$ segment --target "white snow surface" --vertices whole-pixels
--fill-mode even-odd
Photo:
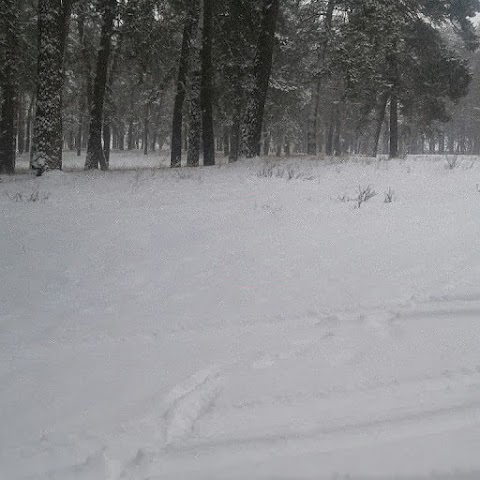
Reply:
[[[346,162],[306,159],[242,161],[235,165],[181,170],[145,169],[104,172],[51,172],[40,178],[24,175],[0,178],[0,479],[110,480],[199,479],[479,479],[480,471],[480,159],[461,159],[457,168],[449,170],[443,157],[423,157],[389,162],[357,159]],[[359,186],[372,186],[379,194],[357,208],[351,200]],[[396,192],[393,203],[384,203],[384,193],[390,187]]]

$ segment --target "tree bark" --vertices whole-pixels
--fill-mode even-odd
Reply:
[[[182,145],[183,104],[185,100],[186,92],[186,87],[189,65],[189,60],[193,37],[196,32],[199,16],[198,0],[191,0],[189,8],[185,19],[180,57],[175,99],[174,104],[172,128],[171,151],[171,168],[181,167]]]
[[[17,75],[17,14],[14,0],[0,0],[0,86],[1,90],[0,121],[0,173],[4,173],[13,174],[15,170],[16,152],[16,127]]]
[[[245,152],[246,156],[250,158],[260,155],[262,124],[265,105],[273,60],[273,53],[275,41],[275,36],[276,26],[279,9],[280,0],[264,0],[263,5],[260,32],[257,44],[253,73],[253,88],[250,95],[244,122],[244,129],[242,134]]]
[[[201,48],[202,37],[201,26],[199,25],[201,17],[200,12],[200,8],[196,10],[197,19],[194,25],[195,27],[192,33],[192,38],[190,60],[190,69],[191,73],[190,78],[190,113],[188,137],[187,166],[195,167],[199,165],[201,136],[202,131],[202,127],[201,123],[202,119],[201,88],[202,79]]]
[[[375,124],[375,132],[373,141],[373,145],[371,155],[374,157],[376,157],[378,153],[378,148],[381,134],[382,126],[384,121],[387,103],[388,101],[388,93],[383,93],[380,97],[380,99],[377,105],[377,112]]]
[[[390,121],[389,154],[389,158],[398,158],[398,101],[395,91],[390,98]]]
[[[36,86],[36,111],[33,129],[33,142],[31,156],[31,167],[37,171],[37,175],[41,175],[47,169],[62,169],[62,102],[63,74],[63,54],[65,29],[65,21],[62,9],[62,0],[39,0],[38,9],[38,64]]]
[[[102,14],[103,18],[100,41],[100,47],[98,53],[90,120],[89,136],[85,169],[93,169],[98,168],[99,164],[102,170],[107,170],[108,166],[102,145],[102,122],[108,74],[108,66],[111,49],[111,40],[114,29],[114,21],[116,13],[116,0],[104,0],[102,7]]]
[[[214,12],[213,5],[213,0],[203,0],[202,44],[201,55],[201,88],[200,97],[202,113],[202,129],[203,151],[203,166],[210,166],[215,165],[215,144],[213,120],[213,89],[212,80],[213,76],[212,53],[212,40],[213,34],[212,25]]]
[[[322,81],[322,77],[319,76],[316,82],[314,92],[314,102],[311,111],[308,123],[307,142],[307,153],[310,155],[316,155],[318,150],[317,140],[318,126],[318,119],[320,107],[320,97]],[[323,66],[325,59],[327,50],[329,43],[334,10],[337,0],[328,0],[325,13],[325,35],[320,50],[318,62]]]

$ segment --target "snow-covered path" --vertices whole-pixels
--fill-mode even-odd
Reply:
[[[40,179],[23,176],[1,179],[0,278],[0,479],[134,479],[329,478],[350,474],[351,478],[423,478],[435,473],[438,478],[477,478],[480,474],[480,280],[480,219],[479,166],[446,171],[441,160],[325,165],[295,160],[270,167],[257,162],[203,170],[52,174]],[[338,197],[353,196],[358,185],[373,185],[379,194],[358,209]],[[389,205],[382,201],[389,186],[396,191],[396,200]],[[40,192],[38,202],[28,201],[32,192]],[[293,171],[298,179],[284,179]]]

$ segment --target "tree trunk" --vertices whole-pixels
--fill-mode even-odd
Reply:
[[[388,99],[388,93],[384,93],[380,96],[380,100],[377,104],[377,113],[375,123],[375,132],[373,141],[373,145],[371,155],[374,157],[376,157],[378,153],[378,148],[381,134],[382,126],[384,121]]]
[[[116,9],[116,0],[103,0],[102,9],[102,15],[103,19],[100,40],[100,45],[97,58],[97,62],[90,119],[89,137],[87,149],[87,155],[85,165],[85,169],[96,169],[99,165],[103,171],[108,168],[102,145],[102,125],[105,96],[107,84],[108,69],[111,47],[111,38],[113,34]]]
[[[230,153],[230,140],[231,128],[227,126],[223,126],[223,150],[224,156],[228,158],[228,157]]]
[[[0,173],[5,173],[12,174],[15,170],[15,144],[16,136],[15,125],[16,121],[17,69],[17,14],[14,0],[2,0],[0,3],[0,44],[2,48],[0,50],[0,86],[1,90],[0,121]]]
[[[182,145],[183,106],[186,94],[186,87],[189,64],[190,51],[192,47],[192,42],[195,34],[196,34],[199,17],[199,7],[198,0],[191,0],[188,9],[184,25],[182,43],[177,81],[176,92],[174,103],[171,146],[171,168],[181,167]]]
[[[148,151],[149,129],[150,107],[150,101],[148,101],[145,106],[144,109],[144,120],[143,151],[144,155],[148,155]]]
[[[25,149],[26,152],[30,152],[31,142],[31,130],[32,126],[33,110],[35,102],[35,97],[33,94],[30,99],[29,106],[27,114],[26,127]]]
[[[253,88],[250,95],[244,122],[244,130],[242,134],[245,151],[246,156],[250,158],[260,155],[260,147],[263,117],[272,65],[276,26],[279,9],[280,0],[264,0],[262,12],[260,32],[256,49],[256,53],[253,72]]]
[[[17,147],[19,155],[25,153],[25,95],[19,95],[19,99],[17,105]]]
[[[201,48],[202,36],[200,22],[200,8],[198,8],[196,13],[198,19],[195,23],[192,33],[192,39],[190,61],[190,68],[191,72],[190,79],[190,113],[188,139],[187,166],[195,167],[199,165],[201,136],[202,130],[201,119],[202,121],[202,106],[201,101],[202,77]]]
[[[397,96],[395,92],[393,92],[390,98],[390,129],[389,146],[390,144],[389,153],[389,158],[398,158],[398,103]]]
[[[38,63],[36,87],[36,111],[33,130],[33,141],[31,157],[31,167],[36,170],[38,175],[42,174],[45,169],[62,169],[62,100],[63,76],[64,18],[62,10],[63,2],[59,0],[39,0],[38,9]]]
[[[213,120],[213,89],[212,80],[213,76],[212,55],[212,39],[213,35],[212,26],[214,11],[213,4],[215,0],[202,0],[203,4],[202,40],[201,59],[201,88],[200,97],[202,113],[202,129],[203,151],[203,166],[210,166],[215,165],[215,144]]]

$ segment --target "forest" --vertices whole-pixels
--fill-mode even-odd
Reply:
[[[234,163],[241,155],[249,158],[261,155],[368,155],[387,154],[390,158],[419,153],[480,154],[480,59],[474,19],[480,10],[480,0],[47,0],[0,0],[0,173],[15,173],[16,155],[29,155],[31,168],[40,176],[44,170],[62,169],[62,152],[69,150],[85,156],[85,169],[108,169],[110,150],[142,150],[145,154],[163,149],[169,151],[172,167],[214,165],[219,155]]]

